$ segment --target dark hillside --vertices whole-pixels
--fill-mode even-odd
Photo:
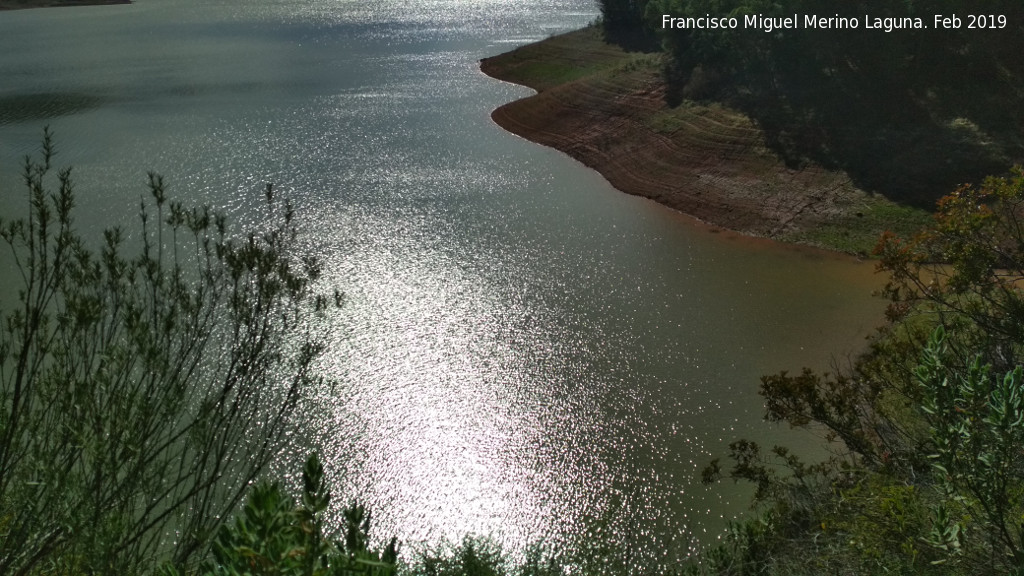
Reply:
[[[660,34],[670,58],[666,75],[671,105],[686,99],[723,102],[747,114],[765,133],[768,145],[790,166],[799,167],[809,162],[846,172],[858,187],[907,204],[930,208],[936,199],[963,182],[977,182],[986,174],[1001,173],[1024,158],[1024,9],[1020,2],[994,2],[972,11],[963,4],[940,1],[908,3],[878,2],[803,2],[795,0],[767,4],[759,1],[709,2],[702,0],[686,2],[649,2],[645,27]],[[708,12],[730,14],[800,15],[812,14],[848,16],[857,20],[859,29],[829,30],[800,28],[767,33],[761,30],[660,30],[660,14],[703,15]],[[865,17],[918,18],[925,29],[896,29],[891,32],[867,28]],[[994,28],[968,30],[970,11],[996,15],[988,21]],[[961,29],[935,28],[935,14],[959,15]]]
[[[719,102],[689,100],[671,107],[667,102],[670,91],[663,76],[666,55],[627,50],[606,41],[600,30],[592,28],[556,37],[481,62],[485,73],[504,80],[524,84],[541,92],[537,95],[502,106],[491,115],[497,124],[530,140],[560,149],[604,175],[617,189],[654,200],[713,224],[754,235],[817,245],[847,252],[866,254],[872,250],[882,230],[911,231],[928,219],[923,212],[900,206],[859,189],[845,172],[812,161],[788,163],[771,147],[770,134],[747,113]]]

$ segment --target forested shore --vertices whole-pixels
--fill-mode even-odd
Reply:
[[[763,131],[768,149],[795,171],[817,165],[845,173],[858,188],[906,206],[934,211],[931,221],[911,234],[882,233],[873,252],[888,279],[889,323],[874,336],[868,353],[828,375],[808,370],[764,376],[761,386],[768,420],[825,433],[836,454],[826,462],[807,464],[784,447],[767,447],[748,440],[736,440],[725,463],[716,459],[703,473],[709,484],[727,478],[751,482],[756,488],[754,517],[735,524],[722,546],[705,554],[693,574],[1020,574],[1024,569],[1024,470],[1019,457],[1024,450],[1024,300],[1019,281],[1024,274],[1024,174],[1021,170],[1024,84],[1024,8],[1017,2],[992,2],[984,10],[1006,25],[985,30],[934,26],[937,15],[966,12],[964,4],[940,0],[905,3],[869,2],[602,0],[604,40],[663,55],[661,77],[669,106],[716,103],[741,112]],[[796,29],[735,31],[660,28],[666,14],[691,18],[833,14],[860,17],[865,14],[927,21],[927,29],[893,31]]]
[[[750,234],[867,255],[885,229],[907,234],[924,224],[937,199],[964,183],[979,183],[986,175],[1003,175],[1024,157],[1020,133],[1024,70],[1019,60],[1021,7],[1007,1],[991,9],[1005,16],[1005,27],[985,30],[900,30],[889,33],[866,30],[663,29],[665,18],[738,17],[753,14],[763,20],[833,10],[840,14],[914,15],[931,24],[937,14],[951,14],[956,7],[939,1],[900,8],[878,3],[671,2],[614,0],[601,3],[603,19],[598,28],[553,38],[481,62],[487,74],[537,89],[540,94],[500,107],[492,116],[500,126],[525,137],[560,149],[602,173],[620,190],[650,198],[713,224]]]

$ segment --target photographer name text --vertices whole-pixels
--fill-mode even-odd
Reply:
[[[999,14],[937,14],[931,19],[916,17],[877,17],[866,15],[862,17],[833,15],[829,16],[812,15],[770,16],[755,14],[736,16],[724,16],[676,17],[666,14],[662,18],[662,29],[731,30],[758,30],[769,33],[773,31],[803,29],[836,30],[862,29],[889,33],[900,30],[943,29],[984,29],[995,30],[1007,28],[1007,16]]]

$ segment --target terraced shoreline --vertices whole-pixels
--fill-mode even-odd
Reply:
[[[531,87],[539,93],[494,110],[492,118],[502,128],[535,142],[559,149],[605,176],[613,186],[625,192],[646,197],[711,224],[752,235],[814,245],[857,254],[868,254],[884,229],[914,229],[926,218],[921,211],[905,208],[857,189],[846,174],[811,164],[793,170],[765,145],[764,133],[745,115],[719,104],[686,102],[674,108],[666,104],[664,84],[660,77],[661,55],[629,52],[605,43],[599,30],[590,28],[554,37],[480,62],[482,71],[491,77]]]

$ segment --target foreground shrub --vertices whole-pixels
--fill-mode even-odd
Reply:
[[[129,241],[139,252],[127,257],[125,235],[117,228],[106,230],[98,250],[76,232],[73,222],[74,195],[70,169],[61,170],[50,190],[53,147],[47,130],[39,160],[25,159],[23,176],[28,195],[28,215],[0,222],[0,239],[9,247],[8,277],[17,281],[15,300],[4,302],[0,327],[0,573],[134,574],[152,565],[164,553],[179,567],[203,555],[211,536],[239,502],[245,490],[272,458],[302,390],[317,381],[310,368],[323,347],[309,333],[310,285],[317,275],[316,262],[297,257],[293,211],[275,204],[267,186],[267,229],[236,239],[228,233],[224,217],[206,208],[188,209],[167,199],[162,178],[149,175],[150,204],[141,207],[141,230]],[[177,540],[172,553],[165,539],[169,533]]]
[[[694,574],[807,574],[830,573],[971,574],[1024,574],[1024,426],[1024,298],[1021,281],[1024,276],[1024,174],[1018,167],[1008,178],[989,178],[980,186],[963,186],[939,202],[933,225],[906,241],[887,234],[879,244],[880,268],[889,273],[890,324],[851,369],[835,377],[807,372],[764,377],[762,385],[770,420],[826,431],[837,452],[828,462],[808,466],[781,447],[765,453],[754,442],[734,442],[728,476],[756,483],[761,518],[740,525]],[[716,480],[725,470],[715,461],[705,479]]]
[[[345,528],[340,537],[327,534],[324,515],[330,503],[330,495],[324,484],[324,471],[315,453],[308,459],[303,472],[303,487],[299,504],[287,495],[280,484],[263,482],[253,489],[241,514],[230,523],[222,527],[213,545],[213,558],[198,571],[202,576],[386,576],[395,573],[397,557],[397,541],[393,538],[383,552],[374,552],[368,549],[370,518],[362,506],[354,504],[344,510]],[[178,576],[177,570],[167,567],[163,576]]]

